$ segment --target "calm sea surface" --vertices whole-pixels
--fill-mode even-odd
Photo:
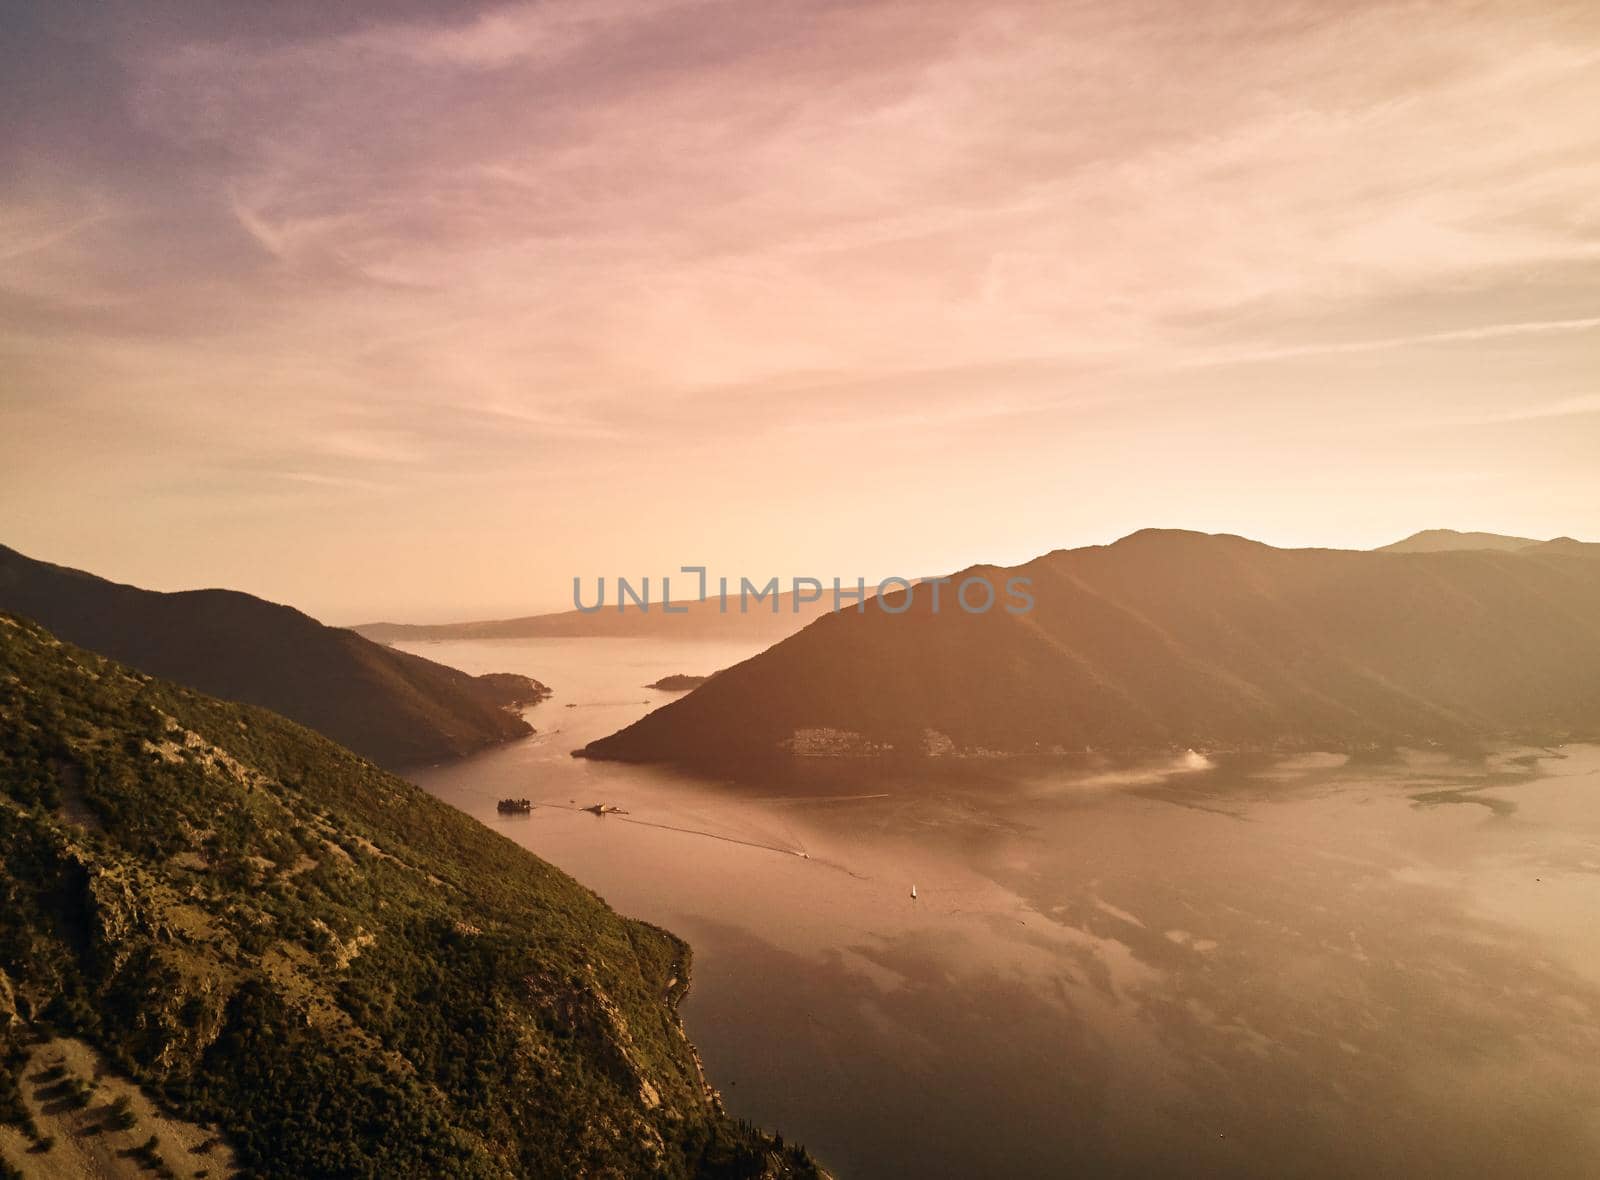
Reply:
[[[849,766],[817,767],[800,780],[738,786],[676,772],[574,760],[568,752],[672,699],[642,686],[670,673],[708,673],[755,653],[750,645],[587,639],[416,643],[406,649],[469,671],[522,671],[553,685],[555,697],[527,712],[539,735],[464,761],[411,773],[424,787],[566,870],[624,913],[667,926],[693,943],[697,965],[684,1019],[731,1111],[804,1144],[843,1177],[1273,1176],[1600,1176],[1600,749],[1516,750],[1471,762],[1418,752],[1392,764],[1356,765],[1336,757],[1214,765],[1199,757],[1125,768],[969,768],[906,779]],[[500,817],[494,803],[512,794],[540,804],[529,817]],[[629,813],[601,818],[574,809],[604,800]]]

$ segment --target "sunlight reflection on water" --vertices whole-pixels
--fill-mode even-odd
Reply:
[[[1176,1169],[1187,1175],[1589,1175],[1600,1137],[1600,750],[1508,751],[1470,763],[1429,752],[1371,766],[1324,754],[1270,763],[1189,754],[1148,766],[975,767],[970,782],[945,772],[895,776],[869,763],[818,771],[822,780],[751,790],[664,769],[572,760],[569,751],[630,722],[669,696],[637,687],[672,673],[708,673],[752,653],[733,645],[608,639],[418,644],[411,650],[474,671],[524,671],[553,685],[557,695],[528,713],[538,737],[413,775],[424,786],[572,873],[623,912],[671,927],[694,944],[697,968],[684,1018],[731,1110],[806,1143],[842,1176],[1137,1175]],[[497,817],[494,800],[515,793],[543,803],[528,817]],[[604,800],[630,813],[602,818],[575,809]]]

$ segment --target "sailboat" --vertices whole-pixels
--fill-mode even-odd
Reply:
[[[916,900],[918,895],[916,887],[914,884],[911,886],[910,895],[911,899]]]

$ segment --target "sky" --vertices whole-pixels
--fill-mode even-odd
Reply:
[[[660,575],[692,563],[735,577],[926,575],[1109,540],[1147,525],[1239,533],[1275,544],[1371,547],[1430,526],[1600,538],[1600,4],[1555,2],[800,0],[554,0],[532,4],[0,3],[0,541],[31,555],[159,589],[225,585],[293,604],[331,622],[495,617],[569,606],[573,578]]]

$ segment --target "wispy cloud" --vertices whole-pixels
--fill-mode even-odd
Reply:
[[[578,52],[616,26],[697,6],[710,7],[708,0],[573,0],[563,4],[533,3],[509,4],[438,21],[384,24],[339,38],[340,47],[347,51],[375,51],[427,65],[482,70],[502,69],[514,65],[546,66]]]
[[[1459,425],[1491,425],[1600,414],[1600,392],[1572,396],[1534,404],[1484,412],[1479,414],[1460,416],[1447,419],[1449,423]]]
[[[280,479],[294,483],[326,488],[359,490],[364,491],[385,491],[392,490],[392,485],[350,476],[301,471],[284,471],[275,473]]]
[[[1110,459],[1115,439],[1161,458],[1168,494],[1187,503],[1196,484],[1234,505],[1215,453],[1217,425],[1291,449],[1323,412],[1361,439],[1413,420],[1549,421],[1551,437],[1580,413],[1600,254],[1600,9],[1589,3],[1218,0],[1180,12],[1164,0],[1047,5],[1023,0],[575,0],[571,3],[474,3],[423,15],[356,3],[283,23],[270,10],[209,8],[189,18],[136,21],[96,10],[68,35],[28,47],[70,91],[6,94],[19,133],[0,144],[0,400],[20,411],[4,457],[59,498],[61,528],[84,515],[84,491],[116,470],[131,514],[141,487],[181,480],[186,447],[279,490],[298,475],[390,488],[414,518],[450,528],[441,486],[501,487],[523,514],[552,510],[524,487],[607,479],[605,494],[541,525],[549,544],[587,553],[609,503],[657,505],[631,543],[664,546],[714,503],[750,535],[862,536],[849,496],[723,506],[713,477],[815,487],[821,466],[874,470],[903,433],[985,491],[944,506],[976,531],[1025,494],[1046,528],[1117,497],[1133,513],[1148,490]],[[54,474],[31,457],[62,453],[100,422],[117,462]],[[955,525],[900,529],[914,568],[929,568]],[[1303,466],[1276,452],[1250,460],[1254,478],[1291,485]],[[905,466],[901,488],[946,486]],[[1440,469],[1469,470],[1475,456],[1452,454]]]
[[[79,216],[69,215],[65,217],[40,216],[37,212],[33,216],[0,209],[0,263],[16,262],[26,256],[48,250],[66,241],[79,233],[106,220],[108,214],[101,211]]]
[[[1464,328],[1351,341],[1330,341],[1252,350],[1224,350],[1180,361],[1176,367],[1197,368],[1262,363],[1296,358],[1389,351],[1432,345],[1466,344],[1514,337],[1536,337],[1590,332],[1600,329],[1600,316],[1566,319],[1490,324]]]

